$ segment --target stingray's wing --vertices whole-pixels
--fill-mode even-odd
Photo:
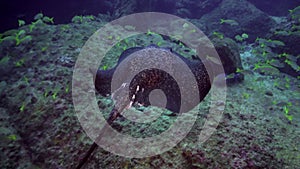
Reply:
[[[144,49],[144,47],[133,47],[131,48],[130,48],[122,52],[121,56],[119,57],[118,64],[120,63],[131,54],[137,51]]]

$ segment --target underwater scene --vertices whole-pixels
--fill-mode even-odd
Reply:
[[[0,4],[0,95],[0,169],[202,169],[300,169],[300,0],[286,1],[278,0],[112,0],[34,1],[2,0]]]

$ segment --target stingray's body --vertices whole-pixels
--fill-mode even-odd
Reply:
[[[145,106],[150,105],[149,96],[154,89],[159,89],[163,91],[166,97],[167,102],[165,108],[175,113],[188,111],[196,106],[207,94],[211,88],[211,84],[214,78],[221,71],[213,69],[218,67],[212,63],[207,63],[204,65],[200,60],[190,60],[168,49],[160,48],[155,46],[144,47],[139,47],[131,48],[123,52],[119,59],[117,64],[114,68],[106,70],[98,70],[95,79],[95,87],[99,93],[105,96],[112,94],[112,98],[115,100],[115,104],[109,116],[107,125],[111,125],[114,120],[121,115],[121,112],[129,105],[137,103],[143,104]],[[182,86],[179,87],[180,82],[176,81],[175,78],[163,69],[154,68],[150,69],[144,69],[136,74],[132,80],[130,76],[126,76],[126,71],[130,72],[135,66],[129,56],[137,52],[137,57],[142,58],[146,58],[150,56],[156,56],[154,55],[148,55],[147,50],[143,49],[158,49],[162,52],[172,53],[177,59],[165,60],[166,67],[173,64],[173,68],[178,66],[180,69],[182,64],[187,65],[195,80],[195,85],[191,87],[198,90],[197,94],[186,95],[180,91]],[[85,156],[80,162],[76,169],[80,169],[85,163],[94,150],[97,148],[97,144],[94,142]],[[179,73],[183,83],[189,83],[191,77]],[[114,73],[122,75],[117,77],[118,85],[114,86],[113,81],[115,76]],[[96,140],[101,140],[102,135],[107,127],[104,127]],[[190,105],[182,111],[181,107],[182,103]],[[129,85],[129,93],[125,92],[125,85]],[[148,62],[145,64],[156,64],[156,62]],[[210,72],[208,74],[207,67],[204,66],[210,66],[209,67]],[[196,103],[193,97],[198,97],[197,101]],[[182,98],[182,94],[188,98]],[[190,103],[189,100],[193,100]]]
[[[145,106],[150,105],[149,98],[149,93],[155,89],[159,89],[163,91],[166,97],[167,102],[165,108],[175,113],[179,112],[182,98],[178,84],[173,77],[164,71],[157,69],[148,69],[140,72],[131,80],[129,88],[130,90],[129,97],[133,103],[139,103]],[[186,64],[193,74],[196,80],[199,93],[199,101],[203,100],[209,91],[211,87],[211,78],[208,73],[203,63],[199,60],[190,60],[178,54],[173,52],[169,49],[160,48],[152,46],[145,48],[154,48],[164,50],[168,50],[177,56]],[[123,52],[119,59],[117,64],[114,68],[106,70],[98,70],[95,81],[95,86],[97,90],[100,94],[105,96],[109,95],[113,92],[111,86],[112,79],[115,72],[118,66],[130,55],[135,52],[145,49],[141,47],[134,47],[136,48],[131,48]],[[126,81],[126,77],[124,77],[124,82]],[[140,89],[137,92],[137,88]],[[193,107],[197,105],[191,105]],[[142,55],[139,57],[143,57]]]

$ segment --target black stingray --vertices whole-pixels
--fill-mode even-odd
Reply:
[[[144,104],[146,106],[150,105],[149,98],[149,94],[155,89],[160,89],[164,92],[167,101],[166,108],[171,111],[175,113],[180,112],[180,105],[182,98],[179,87],[174,78],[166,72],[162,70],[158,69],[144,69],[136,75],[131,79],[129,86],[129,95],[128,97],[133,104],[136,103]],[[164,50],[168,50],[179,57],[182,61],[186,64],[193,74],[196,80],[199,93],[199,101],[203,100],[209,91],[211,87],[211,83],[213,79],[220,71],[216,70],[212,70],[215,71],[209,73],[204,65],[200,60],[190,60],[176,53],[169,49],[160,48],[155,46],[145,47],[148,48],[153,48]],[[119,59],[117,64],[114,68],[106,70],[98,70],[95,79],[95,87],[99,93],[105,96],[111,94],[111,85],[113,76],[116,69],[122,62],[126,58],[131,54],[138,51],[146,49],[142,47],[136,47],[134,48],[130,48],[123,52]],[[116,106],[116,104],[121,104],[115,102],[115,105],[111,112],[106,125],[103,127],[96,140],[100,141],[107,128],[107,125],[111,125],[115,119],[121,115],[121,112],[128,103],[122,104],[124,106]],[[85,163],[94,150],[98,147],[95,141],[91,146],[84,157],[80,162],[76,169],[80,169]],[[123,83],[121,81],[120,87],[113,91],[112,90],[114,96],[118,92],[123,99],[122,92],[125,90],[122,90]],[[211,63],[206,64],[206,66],[210,65],[210,70],[219,67]],[[197,104],[194,102],[189,108],[193,108]],[[127,84],[126,77],[123,78]],[[122,99],[116,99],[120,102]],[[214,76],[209,78],[209,74],[212,76]],[[125,70],[129,70],[130,66],[128,69],[126,68]],[[143,57],[143,55],[137,57]],[[143,90],[137,90],[138,88]]]
[[[162,70],[156,69],[147,69],[139,73],[131,80],[129,88],[130,89],[129,96],[130,99],[134,94],[135,96],[132,100],[133,103],[139,103],[145,106],[150,106],[149,95],[152,90],[157,89],[161,89],[164,93],[166,97],[167,101],[166,108],[167,109],[175,113],[179,112],[180,108],[181,98],[179,87],[174,78],[166,72]],[[165,50],[170,50],[174,54],[178,56],[189,68],[193,74],[197,82],[198,87],[199,91],[199,101],[202,101],[209,91],[211,87],[211,81],[208,73],[203,63],[199,60],[190,60],[176,53],[169,49],[161,48],[154,46],[150,46],[158,49]],[[106,96],[111,94],[111,85],[112,77],[118,66],[123,60],[131,54],[146,48],[142,47],[135,47],[125,50],[121,55],[116,66],[110,69],[106,70],[98,70],[96,75],[95,82],[95,86],[97,91],[102,95]],[[136,92],[137,85],[144,90]],[[193,107],[197,105],[191,105]]]

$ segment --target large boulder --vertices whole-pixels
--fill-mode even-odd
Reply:
[[[285,44],[284,46],[280,46],[273,50],[276,52],[279,53],[288,53],[296,56],[299,55],[300,55],[300,50],[299,46],[300,42],[300,32],[288,32],[290,33],[282,34],[272,34],[270,37],[270,39],[278,40],[283,42]]]
[[[224,33],[227,36],[232,38],[238,34],[246,33],[250,36],[248,40],[252,41],[256,39],[256,37],[264,37],[269,31],[273,26],[275,22],[272,18],[265,13],[258,9],[252,4],[245,0],[223,0],[218,7],[208,14],[204,15],[199,21],[206,26],[210,32],[216,31]],[[225,23],[221,24],[221,19],[227,20]]]
[[[225,73],[225,76],[227,84],[233,84],[241,82],[244,80],[244,76],[241,70],[243,70],[239,49],[239,47],[235,41],[229,38],[210,37],[210,41],[212,42],[213,46],[209,45],[208,43],[201,45],[197,48],[197,53],[201,56],[212,56],[205,59],[208,59],[212,64],[215,75],[224,75],[223,72]],[[215,50],[218,54],[224,70],[220,69],[220,64],[219,59],[213,58],[215,55],[209,53]]]
[[[218,38],[213,38],[211,40],[222,62],[224,69],[225,73],[228,75],[236,72],[237,68],[242,69],[243,69],[241,60],[240,55],[239,48],[235,41],[229,38],[220,39]]]
[[[273,50],[278,53],[288,53],[296,56],[300,54],[300,50],[299,46],[300,42],[300,7],[295,7],[297,8],[292,9],[290,13],[287,17],[278,17],[276,21],[277,21],[277,25],[272,29],[267,37],[267,38],[281,41],[286,45],[282,46],[276,46]]]
[[[296,6],[300,5],[299,0],[292,1],[276,0],[247,0],[250,2],[256,6],[256,7],[272,16],[284,16],[288,14],[288,11]]]

